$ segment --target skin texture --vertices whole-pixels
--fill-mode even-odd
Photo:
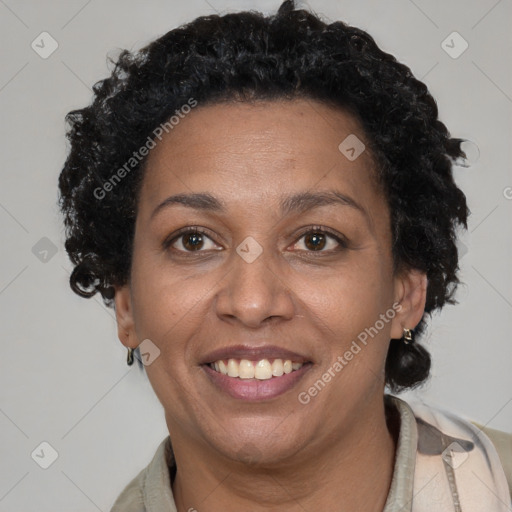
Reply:
[[[193,507],[200,511],[262,510],[381,510],[386,500],[394,465],[395,435],[386,424],[383,401],[385,360],[390,338],[400,338],[404,327],[412,328],[420,321],[425,304],[426,276],[414,270],[393,274],[389,212],[385,199],[372,175],[373,165],[368,149],[351,162],[337,148],[350,133],[366,141],[359,123],[347,113],[318,102],[296,99],[291,101],[217,104],[197,107],[150,153],[138,203],[130,284],[116,289],[115,303],[120,341],[130,348],[149,338],[162,352],[146,369],[151,384],[163,406],[178,468],[173,490],[180,512]],[[231,398],[211,383],[200,364],[209,351],[242,343],[251,346],[276,345],[305,355],[313,364],[294,388],[279,396],[259,403]],[[351,361],[305,406],[297,400],[298,393],[309,389],[348,349],[354,339],[398,301],[401,308]],[[349,205],[333,204],[283,216],[278,208],[281,197],[297,193],[335,190],[355,200],[366,213]],[[162,201],[175,193],[209,192],[227,206],[224,214],[175,205],[162,209],[151,219],[151,214]],[[209,230],[200,251],[186,251],[187,235],[166,248],[161,245],[180,228],[196,225]],[[306,234],[318,225],[348,239],[346,248],[329,236],[317,251]],[[250,235],[264,250],[256,260],[248,264],[235,250]]]

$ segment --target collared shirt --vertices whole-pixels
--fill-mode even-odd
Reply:
[[[484,430],[494,438],[495,446],[482,428],[457,416],[419,403],[411,404],[391,395],[385,395],[386,412],[399,414],[400,424],[392,480],[383,512],[512,512],[512,435],[488,429]],[[177,512],[171,486],[176,467],[169,435],[160,444],[151,462],[126,486],[113,505],[111,512]],[[500,457],[494,446],[500,448]]]

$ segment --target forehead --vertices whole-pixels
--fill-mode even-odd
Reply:
[[[374,185],[374,165],[369,151],[365,150],[366,137],[358,121],[348,113],[314,100],[296,99],[279,101],[259,101],[252,103],[221,103],[196,107],[169,130],[149,154],[140,198],[142,210],[160,202],[171,193],[207,192],[238,204],[264,204],[282,197],[284,192],[336,189],[359,197],[362,202],[371,202],[379,192]]]

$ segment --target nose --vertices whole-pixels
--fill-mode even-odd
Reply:
[[[243,258],[243,253],[233,252],[228,263],[230,270],[221,283],[221,288],[216,296],[215,306],[217,315],[225,320],[237,321],[250,328],[257,328],[270,321],[287,320],[293,318],[296,309],[290,284],[286,282],[286,273],[280,269],[281,263],[278,256],[272,254],[271,250],[264,249],[255,260]]]

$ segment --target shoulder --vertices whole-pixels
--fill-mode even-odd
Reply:
[[[510,489],[511,497],[512,499],[512,433],[509,433],[494,429],[484,426],[476,422],[472,421],[473,424],[489,438],[497,452],[503,467],[508,483]]]
[[[512,498],[512,434],[488,428],[461,416],[446,410],[440,407],[413,400],[409,400],[401,406],[408,406],[414,415],[417,428],[418,440],[418,457],[425,460],[436,455],[444,462],[444,466],[450,466],[449,471],[453,469],[459,479],[466,478],[465,484],[471,488],[470,482],[477,475],[482,483],[495,488],[498,495]]]
[[[116,500],[110,512],[146,512],[148,508],[152,510],[168,510],[171,512],[176,510],[170,486],[168,464],[172,455],[170,440],[168,435],[159,445],[150,463],[135,476],[126,486]]]
[[[146,475],[147,469],[146,467],[138,473],[139,474],[128,483],[117,498],[110,512],[146,512],[143,495],[143,486]]]

